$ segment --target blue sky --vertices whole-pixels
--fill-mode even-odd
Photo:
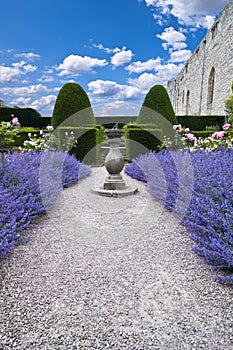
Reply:
[[[38,110],[42,116],[51,116],[57,95],[64,84],[71,81],[80,84],[89,96],[95,115],[137,115],[146,94],[151,87],[156,84],[166,85],[167,81],[174,78],[200,42],[219,14],[229,1],[225,0],[98,0],[23,0],[9,0],[1,3],[0,44],[0,97],[7,106],[32,107]]]

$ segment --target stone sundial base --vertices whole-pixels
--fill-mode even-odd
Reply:
[[[123,197],[135,194],[139,190],[136,188],[132,188],[127,186],[121,174],[120,174],[123,169],[124,165],[124,160],[119,148],[121,142],[120,138],[123,134],[123,130],[115,129],[106,129],[105,132],[109,139],[110,149],[108,154],[105,160],[105,167],[109,174],[107,175],[103,184],[100,188],[95,188],[91,190],[92,192],[103,196],[112,197]]]
[[[124,190],[126,187],[125,181],[123,179],[121,175],[122,174],[112,174],[107,176],[103,185],[103,188],[106,190]]]
[[[121,197],[125,197],[131,195],[133,195],[138,192],[138,188],[126,188],[122,190],[107,190],[103,188],[96,188],[91,190],[91,192],[102,196],[108,197],[112,197],[116,198]]]

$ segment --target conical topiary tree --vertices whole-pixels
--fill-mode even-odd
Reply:
[[[143,103],[138,117],[136,121],[137,124],[161,124],[159,120],[162,116],[169,122],[173,125],[178,123],[167,91],[164,86],[160,85],[155,85],[150,89],[145,98]]]
[[[95,124],[95,120],[92,108],[88,97],[86,93],[82,87],[78,84],[74,83],[66,83],[61,89],[57,97],[55,104],[51,122],[53,127],[55,128],[65,121],[67,119],[72,116],[72,125],[74,125],[74,116],[75,118],[75,124],[78,126],[91,124]],[[69,119],[66,125],[67,127],[69,123]]]

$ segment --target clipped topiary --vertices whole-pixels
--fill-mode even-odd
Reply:
[[[79,126],[84,125],[95,124],[95,120],[94,116],[89,99],[86,93],[82,87],[78,84],[74,83],[66,83],[61,89],[57,97],[55,104],[51,122],[54,128],[58,127],[59,125],[67,120],[66,126],[70,125],[68,120],[70,120],[71,125]],[[72,116],[74,116],[70,119],[67,119]]]
[[[136,121],[137,124],[154,124],[158,126],[161,122],[161,115],[169,122],[173,125],[178,123],[167,91],[164,86],[160,85],[156,85],[151,88],[147,94],[143,103],[138,117]]]

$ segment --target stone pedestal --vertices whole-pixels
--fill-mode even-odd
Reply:
[[[123,179],[122,175],[120,174],[124,166],[124,161],[122,155],[120,151],[119,146],[121,142],[120,137],[123,133],[123,131],[121,130],[109,130],[105,132],[108,134],[110,149],[108,154],[105,160],[105,167],[109,174],[107,176],[103,185],[103,188],[109,190],[122,190],[126,188],[125,182]]]
[[[121,174],[120,174],[123,169],[124,165],[124,160],[122,155],[120,151],[119,145],[122,143],[120,138],[123,134],[123,130],[115,129],[109,129],[104,131],[108,137],[110,148],[109,152],[105,160],[105,167],[109,174],[107,175],[102,188],[93,189],[92,191],[101,195],[106,196],[116,197],[120,197],[136,193],[139,190],[136,188],[131,188],[127,187],[125,182]]]

